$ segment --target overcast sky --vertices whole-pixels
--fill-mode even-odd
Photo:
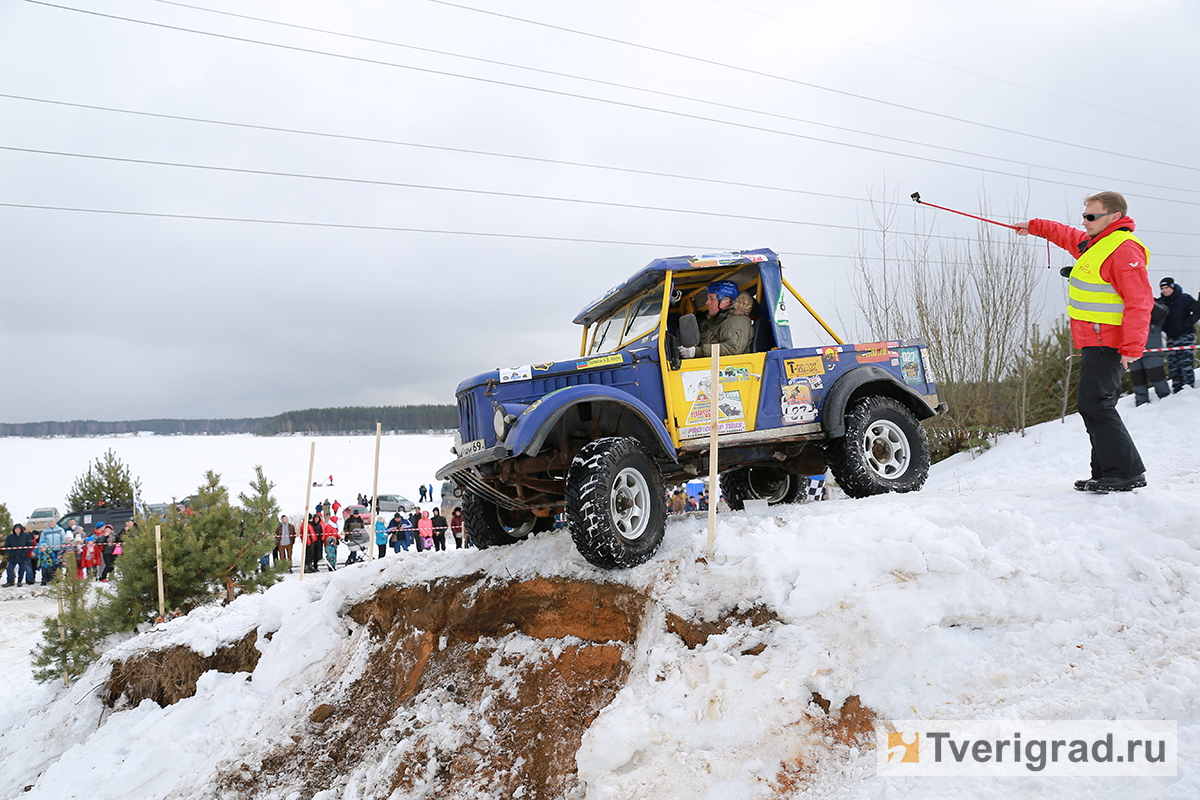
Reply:
[[[937,235],[971,236],[974,222],[909,203],[912,190],[934,203],[1010,219],[1037,216],[1078,224],[1084,195],[1107,189],[1123,191],[1151,256],[1152,279],[1171,274],[1193,295],[1200,287],[1199,4],[1195,2],[777,2],[773,0],[613,0],[597,3],[402,0],[322,2],[108,0],[0,1],[0,383],[0,421],[266,416],[307,407],[451,402],[459,380],[485,370],[575,356],[581,331],[569,322],[587,302],[655,257],[759,247],[781,252],[786,276],[826,317],[853,324],[853,255],[875,200],[899,200],[904,225],[933,223]],[[1061,278],[1043,269],[1053,312],[1059,313]],[[797,326],[797,341],[823,343],[815,327]]]

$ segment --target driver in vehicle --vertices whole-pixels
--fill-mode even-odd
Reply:
[[[700,324],[700,343],[695,347],[679,347],[680,355],[685,358],[711,357],[711,344],[719,343],[721,356],[743,354],[750,351],[753,338],[753,324],[749,316],[754,302],[750,294],[741,291],[735,281],[721,280],[710,283],[707,287],[706,304],[709,316]]]

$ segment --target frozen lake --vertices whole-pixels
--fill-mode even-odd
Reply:
[[[35,507],[54,506],[66,514],[65,498],[74,483],[109,448],[141,483],[142,502],[160,503],[193,495],[207,470],[216,470],[235,503],[239,493],[248,491],[257,464],[262,466],[266,477],[275,484],[274,494],[284,512],[295,515],[304,509],[311,447],[315,443],[313,481],[326,483],[332,474],[333,486],[312,487],[311,505],[327,499],[351,505],[359,492],[371,494],[375,456],[375,436],[294,436],[262,437],[241,434],[216,436],[176,436],[130,435],[88,438],[0,438],[0,501],[6,504],[14,521],[24,521]],[[454,458],[449,449],[454,438],[451,434],[384,435],[380,441],[378,493],[399,493],[417,502],[419,485],[434,483],[434,471]]]

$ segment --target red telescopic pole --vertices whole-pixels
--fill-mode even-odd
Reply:
[[[979,216],[929,203],[921,200],[919,192],[914,192],[911,196],[912,200],[917,203],[971,218],[992,224],[1008,228],[1014,230],[1019,230],[1018,226],[1008,224],[984,218]]]

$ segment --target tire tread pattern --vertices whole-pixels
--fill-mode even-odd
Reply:
[[[639,565],[650,559],[659,548],[665,531],[666,513],[665,486],[659,469],[650,452],[636,438],[608,437],[588,443],[575,458],[568,472],[566,501],[568,525],[577,549],[589,563],[603,569],[627,568]],[[651,502],[650,517],[645,533],[636,540],[625,540],[617,534],[612,523],[609,497],[612,485],[621,470],[631,466],[639,469],[648,484]]]
[[[830,469],[838,484],[847,495],[853,498],[860,498],[892,492],[902,493],[919,490],[926,481],[930,465],[930,452],[927,437],[923,428],[906,406],[891,397],[874,395],[856,401],[846,417],[846,435],[826,445]],[[902,476],[894,480],[884,479],[871,469],[861,445],[863,435],[871,423],[881,418],[896,423],[908,437],[911,454],[909,467]]]

